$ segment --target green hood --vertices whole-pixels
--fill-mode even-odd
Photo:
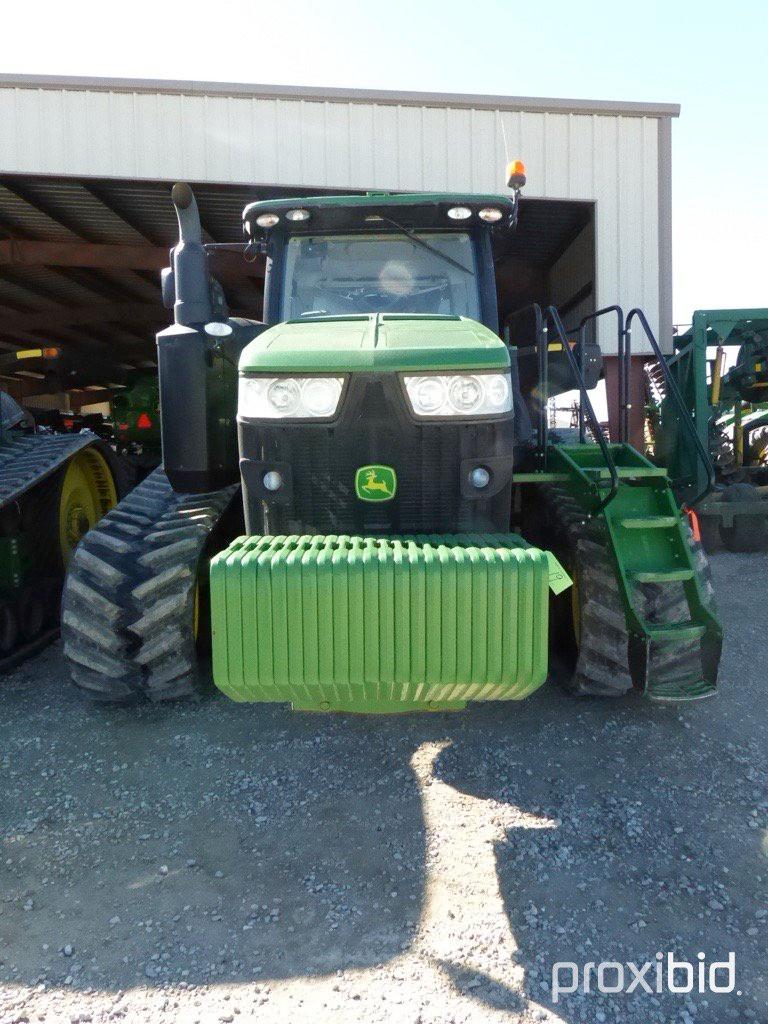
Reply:
[[[242,351],[239,367],[241,372],[268,372],[293,373],[371,371],[445,371],[467,369],[507,369],[510,363],[508,351],[503,341],[488,328],[470,319],[456,316],[394,314],[363,315],[308,318],[284,322],[264,331]]]

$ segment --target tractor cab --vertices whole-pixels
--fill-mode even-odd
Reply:
[[[500,336],[493,260],[516,221],[517,196],[367,194],[253,203],[243,213],[246,235],[267,257],[264,319],[268,327],[244,347],[239,362],[238,432],[247,528],[252,532],[365,532],[369,535],[471,529],[508,530],[511,477],[515,445],[528,440],[532,432],[519,389],[514,354]],[[385,467],[392,474],[391,494],[383,495],[384,470],[377,470],[370,485],[354,483],[359,467]]]
[[[244,229],[250,245],[267,256],[263,320],[268,326],[287,321],[372,314],[459,317],[479,323],[497,335],[502,333],[509,347],[520,414],[518,437],[522,443],[528,439],[527,418],[537,419],[541,413],[540,362],[536,351],[537,335],[532,306],[507,315],[501,332],[499,307],[509,307],[508,295],[498,293],[510,284],[507,277],[497,280],[497,267],[503,263],[518,221],[519,193],[525,178],[521,163],[509,166],[510,195],[422,194],[370,193],[363,195],[270,200],[249,204],[243,214]],[[548,397],[573,388],[573,379],[564,354],[554,345],[549,350]],[[582,372],[588,388],[595,386],[603,369],[599,345],[586,338],[582,343]],[[450,327],[441,332],[448,339]]]
[[[300,200],[269,200],[248,205],[243,214],[245,233],[252,243],[265,251],[268,258],[264,318],[268,324],[305,317],[384,313],[463,316],[499,332],[493,256],[501,251],[516,218],[517,199],[509,196],[419,195],[368,194],[361,196],[328,196]]]

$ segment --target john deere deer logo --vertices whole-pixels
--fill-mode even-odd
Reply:
[[[356,495],[361,500],[369,502],[377,502],[388,501],[394,498],[397,486],[396,475],[393,468],[381,465],[368,465],[359,468],[356,473],[355,482]]]

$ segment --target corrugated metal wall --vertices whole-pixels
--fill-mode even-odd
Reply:
[[[538,112],[395,103],[215,95],[96,89],[11,87],[4,83],[0,91],[0,172],[287,185],[308,188],[486,191],[504,190],[505,153],[502,124],[510,156],[524,159],[528,173],[526,196],[584,200],[596,202],[596,302],[643,306],[653,326],[659,317],[658,117],[611,114]]]

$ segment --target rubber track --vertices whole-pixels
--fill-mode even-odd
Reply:
[[[98,441],[97,436],[89,430],[79,434],[69,435],[20,434],[15,436],[10,431],[0,449],[0,508],[20,498],[28,491],[63,466],[76,453]]]
[[[65,583],[62,606],[62,636],[74,683],[97,700],[122,702],[143,698],[158,701],[193,696],[202,690],[193,626],[195,591],[200,561],[211,533],[239,489],[239,485],[206,494],[186,495],[174,493],[161,467],[153,472],[87,534],[74,554]]]
[[[556,546],[572,569],[575,562],[580,584],[581,602],[581,639],[573,675],[565,684],[567,689],[576,695],[624,696],[633,686],[628,659],[629,636],[624,608],[613,563],[609,554],[607,532],[600,519],[588,520],[576,501],[560,487],[548,486],[542,488],[550,513]],[[702,670],[699,640],[679,643],[658,643],[651,646],[649,674],[656,683],[700,678]],[[682,583],[644,584],[635,588],[639,614],[651,622],[668,623],[688,621],[690,614]],[[702,545],[694,540],[689,529],[689,542],[710,608],[714,611],[714,593],[708,561]]]

